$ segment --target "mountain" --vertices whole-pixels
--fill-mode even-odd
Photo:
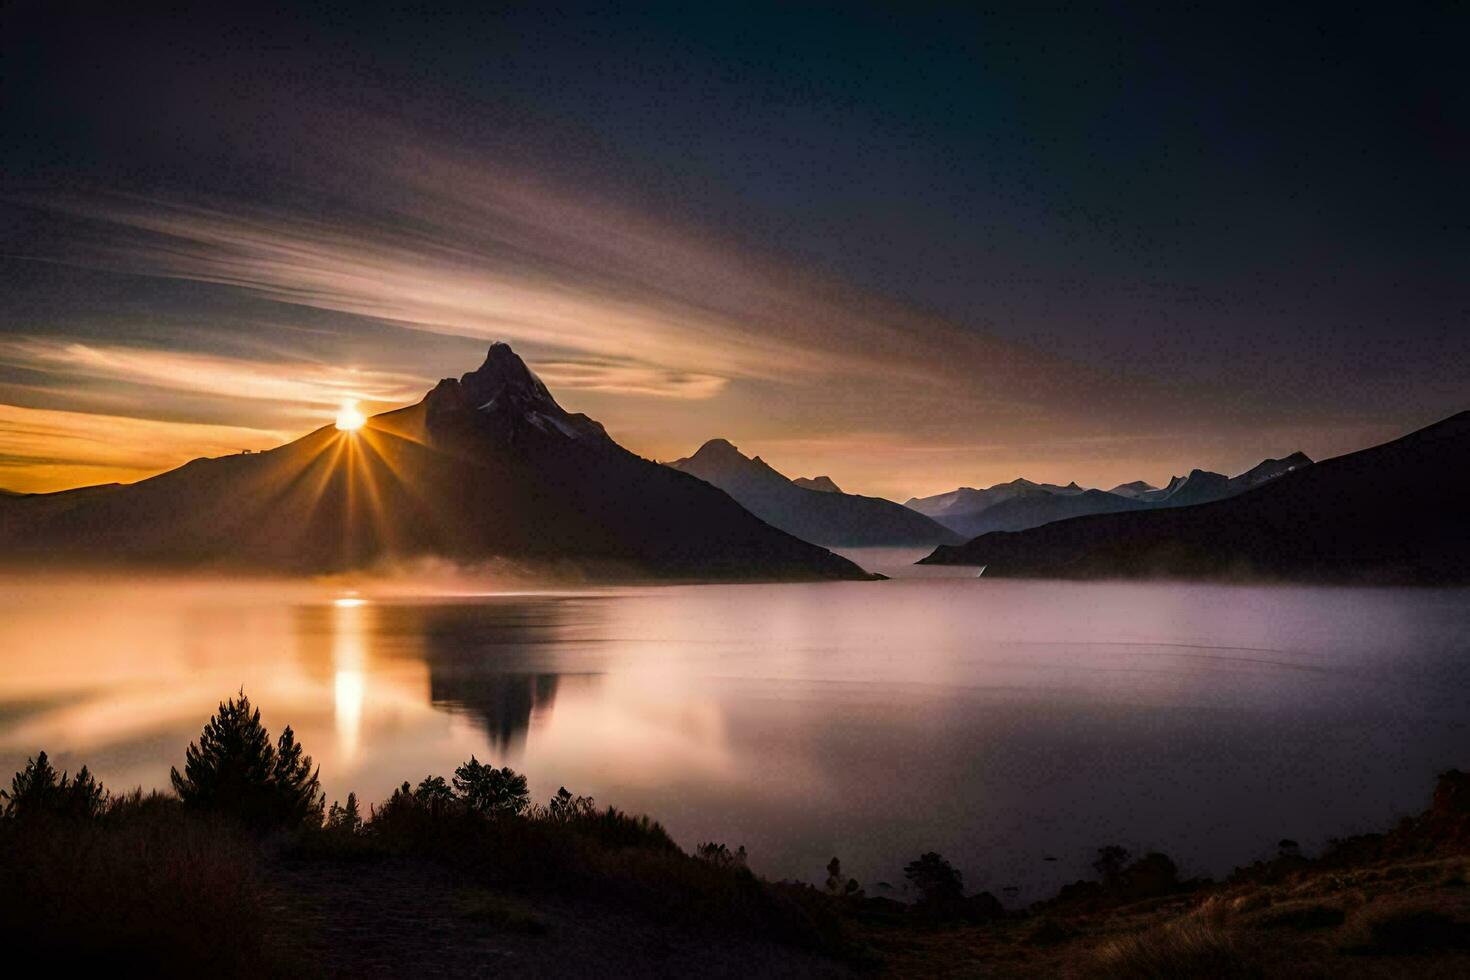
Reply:
[[[1391,584],[1470,584],[1470,412],[1464,412],[1390,443],[1310,465],[1297,465],[1256,487],[1228,498],[1194,506],[1169,507],[1076,518],[1015,533],[987,534],[958,547],[940,547],[922,563],[983,565],[988,576],[1079,578],[1153,578],[1257,580]]]
[[[1121,484],[1111,489],[1108,493],[1133,499],[1139,498],[1158,489],[1142,480],[1138,480],[1129,483]]]
[[[1021,478],[983,490],[964,488],[931,497],[911,499],[904,505],[925,514],[967,538],[995,531],[1018,531],[1077,516],[1137,510],[1144,506],[1171,507],[1191,505],[1229,497],[1312,462],[1300,452],[1279,460],[1269,459],[1236,478],[1198,469],[1183,477],[1173,477],[1165,488],[1154,488],[1143,480],[1122,484],[1110,491],[1084,490],[1074,481],[1065,486],[1038,484]]]
[[[873,546],[924,546],[962,541],[960,536],[924,516],[889,500],[800,487],[757,457],[750,459],[725,439],[711,439],[692,456],[668,463],[668,467],[694,476],[720,488],[761,519],[801,539],[826,546],[868,547]]]
[[[1008,499],[1030,493],[1046,493],[1042,486],[1022,478],[1006,483],[997,484],[985,489],[962,487],[946,493],[923,498],[911,498],[903,505],[943,523],[949,518],[978,513]]]
[[[1046,492],[1030,493],[1010,498],[978,513],[951,518],[947,525],[970,538],[995,531],[1018,531],[1069,518],[1087,515],[1148,508],[1151,504],[1095,489],[1090,489],[1074,494],[1061,494]]]
[[[629,453],[587,416],[567,413],[507,345],[494,344],[478,370],[441,382],[416,405],[374,417],[352,434],[327,426],[273,450],[196,461],[137,484],[10,499],[0,506],[0,553],[29,565],[52,563],[242,568],[291,572],[331,572],[429,556],[473,563],[499,557],[583,575],[739,579],[861,579],[871,577],[846,560],[769,526],[710,485]]]
[[[804,489],[813,490],[818,492],[837,493],[843,492],[840,488],[830,477],[824,475],[812,478],[795,478],[791,482],[795,485]]]
[[[1232,490],[1239,492],[1253,488],[1293,470],[1312,464],[1312,460],[1305,454],[1299,451],[1280,459],[1267,459],[1244,473],[1229,480]]]
[[[1196,468],[1183,478],[1174,477],[1163,494],[1144,497],[1163,506],[1186,506],[1224,498],[1232,493],[1230,479],[1222,474]]]

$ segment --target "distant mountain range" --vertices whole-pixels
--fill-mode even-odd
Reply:
[[[692,475],[726,492],[748,510],[766,522],[804,540],[826,546],[868,547],[875,546],[929,546],[963,541],[962,536],[919,513],[888,500],[842,493],[828,477],[800,483],[787,478],[758,457],[749,458],[725,439],[711,439],[692,456],[667,463],[670,468]]]
[[[1269,459],[1234,478],[1196,468],[1184,477],[1175,476],[1165,488],[1156,488],[1142,480],[1124,484],[1107,491],[1083,488],[1074,482],[1064,486],[1036,483],[1022,478],[985,489],[962,488],[932,497],[911,499],[904,505],[928,516],[968,539],[995,531],[1020,531],[1072,517],[1191,505],[1230,497],[1311,462],[1305,454],[1298,452],[1282,459]]]
[[[328,572],[426,556],[472,561],[506,557],[581,574],[724,579],[870,579],[857,565],[764,523],[718,489],[696,478],[636,456],[616,444],[596,421],[564,410],[509,346],[494,344],[479,370],[441,382],[416,405],[374,417],[355,434],[325,427],[271,451],[198,460],[140,483],[0,498],[0,554],[11,563],[237,567],[286,572]]]
[[[1232,480],[1234,494],[1193,506],[1156,507],[1063,520],[1015,533],[988,533],[957,547],[940,547],[921,563],[983,565],[985,577],[1238,579],[1391,584],[1470,584],[1470,412],[1464,412],[1390,443],[1307,466],[1294,457],[1269,461]]]

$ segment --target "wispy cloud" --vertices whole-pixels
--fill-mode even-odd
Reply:
[[[126,417],[0,405],[0,487],[21,492],[47,491],[94,482],[136,480],[202,456],[228,455],[245,449],[262,450],[279,444],[289,436],[284,432],[244,427],[171,422]]]
[[[259,361],[188,352],[30,338],[0,341],[0,363],[78,378],[91,378],[145,385],[175,391],[213,394],[228,398],[255,399],[318,407],[335,406],[347,399],[380,403],[395,403],[418,397],[423,391],[423,378],[373,369],[360,369],[298,361]]]
[[[636,363],[606,359],[540,360],[535,363],[536,372],[548,384],[557,389],[571,389],[690,400],[700,400],[714,397],[727,387],[729,379],[712,374],[661,369]]]

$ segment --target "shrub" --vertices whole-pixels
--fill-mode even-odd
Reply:
[[[64,771],[58,774],[42,750],[35,758],[29,759],[24,769],[14,774],[10,791],[0,791],[0,800],[4,800],[3,816],[8,819],[30,819],[44,816],[87,819],[97,816],[106,805],[107,793],[84,765],[73,779]]]
[[[580,820],[595,815],[596,811],[594,798],[586,796],[573,796],[563,785],[549,801],[544,812],[534,815],[557,822],[565,823]]]
[[[266,912],[255,847],[235,829],[207,815],[187,812],[176,799],[137,793],[115,800],[94,819],[85,821],[7,821],[0,832],[0,940],[13,949],[49,950],[54,969],[116,969],[121,962],[131,972],[152,976],[260,976],[272,973],[265,963]]]
[[[696,857],[716,867],[727,869],[743,869],[747,867],[748,857],[744,845],[739,846],[737,850],[732,852],[724,843],[704,842],[698,845],[695,852]]]
[[[507,767],[499,768],[482,764],[473,756],[471,760],[456,769],[453,782],[456,793],[472,811],[490,816],[519,816],[529,808],[530,802],[526,777]]]
[[[189,808],[229,814],[254,827],[297,827],[321,823],[324,803],[319,787],[318,772],[312,769],[310,756],[304,756],[291,728],[287,725],[275,746],[248,698],[241,692],[239,699],[224,701],[202,731],[199,741],[188,746],[184,773],[171,769],[171,781],[176,793]]]

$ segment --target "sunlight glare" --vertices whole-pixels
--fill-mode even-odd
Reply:
[[[343,403],[335,421],[335,427],[339,430],[349,432],[358,430],[365,424],[366,418],[358,409],[356,401],[348,401]]]

